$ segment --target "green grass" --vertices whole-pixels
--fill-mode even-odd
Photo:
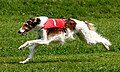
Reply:
[[[119,32],[120,34],[120,1],[118,0],[64,0],[14,0],[0,0],[0,71],[11,72],[15,71],[16,72],[22,72],[20,71],[27,72],[33,71],[40,72],[89,72],[87,71],[93,72],[97,72],[95,71],[102,72],[116,72],[120,70],[120,40],[119,42],[120,37]],[[17,32],[22,25],[22,23],[31,17],[37,16],[41,16],[39,15],[44,15],[49,17],[58,18],[63,17],[67,18],[72,17],[81,20],[85,20],[89,22],[94,23],[97,28],[97,32],[101,34],[103,36],[107,38],[111,41],[112,45],[110,48],[112,50],[108,51],[100,44],[92,45],[85,44],[87,43],[85,42],[80,40],[79,37],[75,36],[76,40],[74,41],[67,40],[65,44],[65,45],[62,46],[58,44],[52,43],[48,46],[44,45],[41,45],[37,47],[37,51],[34,56],[32,60],[27,64],[23,65],[24,64],[19,64],[19,61],[24,60],[27,56],[29,51],[28,48],[23,49],[25,50],[19,51],[18,48],[19,46],[26,41],[31,40],[36,38],[35,36],[35,32],[33,31],[29,32],[27,35],[23,36],[19,35]]]
[[[44,55],[40,56],[38,55],[34,57],[32,61],[31,61],[27,64],[18,64],[19,60],[24,59],[24,56],[23,58],[21,57],[0,57],[1,61],[0,62],[0,67],[1,65],[0,70],[3,71],[7,71],[24,72],[28,71],[27,72],[37,71],[44,72],[83,72],[81,71],[85,72],[89,72],[87,71],[94,72],[116,72],[120,70],[120,60],[119,55],[120,57],[120,52],[115,52],[117,53],[112,52],[108,52],[106,53],[94,53],[78,54],[61,55]]]

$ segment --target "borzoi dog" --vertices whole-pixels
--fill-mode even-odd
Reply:
[[[26,21],[23,25],[18,32],[19,33],[23,35],[33,29],[35,29],[37,32],[37,39],[35,40],[28,41],[24,43],[24,44],[19,47],[20,50],[25,47],[29,45],[30,53],[27,59],[23,61],[19,62],[22,63],[23,63],[23,64],[29,61],[32,57],[35,51],[36,46],[39,44],[44,44],[48,45],[50,42],[54,41],[58,41],[62,44],[64,44],[66,38],[67,40],[67,38],[76,39],[73,37],[74,33],[78,33],[81,32],[83,34],[84,38],[87,42],[88,44],[92,43],[94,44],[98,43],[102,43],[107,50],[110,50],[109,47],[111,44],[106,38],[104,38],[98,34],[95,30],[95,28],[93,24],[83,21],[81,21],[74,19],[71,18],[67,19],[56,19],[50,18],[43,16],[39,16],[41,17],[30,18],[30,20]]]

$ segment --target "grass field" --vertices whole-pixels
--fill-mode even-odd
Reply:
[[[119,72],[120,70],[120,18],[120,0],[0,0],[0,72],[52,72]],[[39,15],[43,15],[54,18],[61,18],[59,17],[67,18],[72,17],[81,20],[85,20],[89,22],[94,23],[97,28],[97,31],[103,36],[107,38],[111,41],[112,45],[110,48],[112,50],[108,51],[100,44],[93,45],[89,45],[85,42],[81,40],[80,40],[78,36],[75,36],[76,40],[74,41],[67,40],[65,44],[62,46],[58,44],[52,43],[48,46],[44,45],[41,45],[37,47],[37,51],[34,56],[32,60],[27,64],[19,64],[19,61],[24,60],[27,56],[29,51],[26,47],[23,51],[18,50],[18,47],[23,43],[28,40],[31,40],[36,38],[35,36],[35,32],[33,31],[29,32],[27,35],[23,36],[19,35],[17,32],[22,25],[22,23],[31,17],[37,16],[41,16]]]

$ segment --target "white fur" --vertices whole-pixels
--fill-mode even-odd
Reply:
[[[48,18],[49,17],[43,16],[39,16],[41,17],[35,17],[38,18],[41,20],[40,24],[37,25],[36,28],[33,28],[38,30],[43,27]]]
[[[86,23],[85,25],[85,22],[74,19],[71,20],[73,20],[77,23],[76,28],[76,29],[79,33],[80,30],[84,36],[84,37],[86,40],[88,44],[93,43],[94,44],[98,43],[102,43],[108,51],[109,49],[110,51],[109,46],[111,45],[110,41],[103,37],[94,30],[89,30],[89,28],[88,28]],[[89,24],[93,26],[92,22],[91,24],[90,22]]]
[[[69,38],[73,40],[76,39],[72,36],[74,35],[74,31],[72,31],[68,28],[67,27],[66,34],[66,38]]]
[[[21,33],[25,32],[24,28],[23,30],[21,26],[20,31],[21,32],[23,32]]]

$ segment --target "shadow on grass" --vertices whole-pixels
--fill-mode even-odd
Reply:
[[[70,57],[66,58],[61,58],[57,57],[59,58],[49,58],[45,59],[45,58],[40,59],[42,58],[38,59],[34,58],[30,60],[27,64],[31,63],[29,64],[34,63],[71,63],[69,62],[73,63],[86,62],[95,62],[95,59],[93,58],[84,58],[86,57],[78,58],[68,58]],[[21,58],[16,59],[18,58],[11,58],[13,59],[9,58],[7,59],[3,58],[3,60],[0,61],[0,65],[7,64],[21,64],[19,63],[21,60]],[[24,60],[23,57],[22,60]],[[2,59],[2,58],[1,58],[1,59]]]
[[[33,60],[28,63],[67,63],[68,62],[73,63],[86,62],[94,62],[96,60],[85,59],[87,60],[77,59],[68,59],[66,60],[62,59],[56,60],[52,59],[54,60],[48,60],[40,61],[36,61],[34,60],[33,62]]]
[[[69,62],[73,63],[84,62],[92,62],[88,60],[81,61],[83,60],[51,60],[39,61],[32,61],[34,60],[30,61],[27,63],[26,64],[39,63],[64,63]],[[0,65],[9,64],[20,64],[18,61],[14,62],[10,62],[12,61],[8,62],[0,62]]]
[[[74,63],[87,62],[94,62],[94,60],[47,60],[41,61],[37,61],[33,60],[35,61],[32,60],[26,63],[27,64],[33,64],[37,63],[35,64],[40,63]],[[8,62],[0,62],[0,65],[9,64],[20,64],[18,61],[14,62],[10,62],[12,61]]]
[[[0,62],[0,66],[2,63],[2,65],[7,64],[19,64],[19,62]]]

